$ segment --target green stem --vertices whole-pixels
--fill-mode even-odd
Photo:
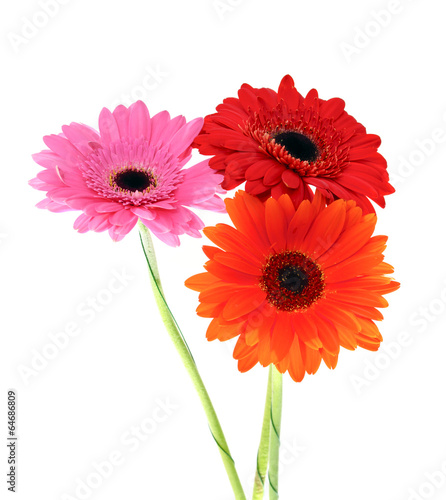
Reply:
[[[282,375],[273,365],[272,370],[272,382],[271,405],[270,421],[271,425],[270,440],[269,469],[268,475],[269,481],[269,496],[270,500],[278,500],[279,496],[278,490],[279,482],[279,460],[280,438],[280,434],[282,407]]]
[[[252,500],[262,500],[264,496],[264,485],[268,464],[270,440],[270,430],[271,424],[270,420],[271,412],[272,375],[272,365],[270,365],[268,379],[267,390],[261,436],[257,457],[257,466],[254,484]]]
[[[212,434],[217,444],[228,476],[235,496],[235,500],[246,500],[240,481],[223,432],[209,396],[197,368],[195,362],[176,321],[173,316],[168,306],[163,293],[160,279],[153,245],[149,230],[140,221],[138,224],[141,241],[149,269],[152,287],[158,308],[165,326],[195,387],[207,417],[208,423]]]

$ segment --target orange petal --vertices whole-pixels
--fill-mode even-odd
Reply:
[[[241,335],[237,341],[234,349],[233,354],[234,359],[241,359],[247,356],[252,352],[253,348],[247,345],[246,343],[243,335]]]
[[[273,249],[279,252],[285,249],[286,245],[287,224],[285,215],[278,201],[270,197],[265,204],[265,214],[266,228],[269,240]]]
[[[329,369],[333,369],[336,368],[338,360],[338,355],[333,355],[323,349],[321,349],[321,355],[324,362]]]
[[[346,329],[351,332],[355,333],[361,331],[361,326],[354,314],[348,311],[343,308],[339,308],[334,302],[326,300],[321,300],[314,309],[316,314],[324,316],[327,319],[331,320],[337,328],[338,333],[340,329]]]
[[[216,247],[211,246],[207,245],[204,245],[203,244],[202,249],[206,256],[210,259],[214,259],[216,254],[223,253],[224,253],[222,250]]]
[[[318,349],[323,346],[318,336],[318,333],[316,325],[314,321],[312,321],[313,314],[306,312],[292,314],[291,321],[295,333],[301,341],[302,341],[309,347],[313,349]]]
[[[243,191],[238,191],[233,200],[227,199],[226,201],[228,213],[238,230],[242,232],[252,243],[259,247],[267,247],[269,244],[265,228],[264,217],[265,209],[263,204],[257,197],[249,195]]]
[[[256,248],[248,238],[231,226],[224,224],[218,224],[214,227],[205,227],[202,232],[214,243],[224,250],[238,254],[246,260],[257,264],[261,266],[263,265],[264,257],[262,252]]]
[[[313,258],[317,258],[333,245],[338,238],[344,226],[346,213],[345,202],[342,200],[337,200],[331,204],[317,216],[309,230],[300,248],[302,252],[307,253]]]
[[[204,266],[206,270],[214,276],[226,283],[231,283],[235,286],[239,285],[246,286],[256,286],[259,282],[259,278],[255,276],[241,272],[226,266],[216,261],[208,261]]]
[[[375,226],[375,222],[370,222],[366,223],[362,222],[344,231],[333,246],[326,252],[320,256],[318,262],[326,268],[337,264],[347,259],[353,255],[366,245],[373,233]]]
[[[360,333],[357,336],[357,342],[359,347],[366,349],[370,351],[376,351],[379,349],[380,345],[380,341],[371,339],[367,337],[363,337]]]
[[[199,300],[202,302],[218,303],[221,302],[226,301],[232,296],[235,291],[239,292],[251,288],[249,287],[244,288],[241,286],[237,286],[232,283],[225,283],[219,280],[217,283],[210,287],[202,291],[199,295]]]
[[[299,250],[302,243],[313,221],[315,214],[310,201],[304,200],[299,206],[293,218],[289,224],[287,234],[287,248],[290,250]]]
[[[259,307],[255,312],[255,314],[249,314],[245,322],[246,328],[246,343],[249,345],[254,345],[258,343],[262,337],[266,335],[269,336],[274,322],[276,317],[276,312],[272,315],[268,315],[263,314],[266,309]]]
[[[355,304],[372,307],[387,307],[388,303],[386,299],[380,295],[369,290],[355,289],[347,290],[338,290],[330,296],[333,302],[340,302],[348,304]]]
[[[186,287],[195,291],[201,291],[211,285],[217,282],[217,278],[206,272],[192,276],[185,281],[185,285]]]
[[[262,366],[267,366],[272,363],[271,356],[271,333],[267,334],[264,334],[257,345],[257,352],[259,361]]]
[[[318,317],[316,325],[318,330],[318,335],[322,343],[325,350],[334,355],[339,353],[340,347],[339,336],[337,331],[333,324]]]
[[[233,338],[240,334],[241,330],[243,326],[243,323],[237,323],[230,325],[221,325],[218,320],[218,318],[214,318],[209,325],[207,330],[206,335],[207,340],[211,341],[217,339],[221,341],[225,341]]]
[[[384,262],[382,262],[376,266],[372,269],[370,271],[371,274],[391,274],[395,271],[394,270],[393,266]]]
[[[262,240],[261,234],[257,229],[257,227],[252,218],[245,204],[245,197],[240,190],[238,191],[232,200],[229,198],[225,200],[227,211],[232,221],[237,229],[257,246],[267,244],[267,241]],[[256,199],[255,203],[256,207],[256,212],[264,213],[264,208],[261,204],[260,200]]]
[[[259,287],[249,287],[248,289],[236,291],[231,295],[223,310],[223,319],[230,320],[238,318],[255,310],[264,302],[266,295]]]
[[[281,195],[278,200],[281,207],[285,215],[287,227],[296,213],[296,210],[293,203],[289,195],[285,194],[286,195]]]
[[[361,336],[381,342],[383,339],[381,334],[376,324],[372,320],[364,318],[358,318],[361,325],[361,333],[360,331]]]
[[[367,254],[365,255],[356,255],[335,266],[324,269],[325,279],[326,283],[334,283],[350,279],[369,272],[372,268],[380,263],[383,259],[383,254]]]
[[[215,260],[220,263],[239,271],[259,277],[261,273],[261,267],[254,264],[250,261],[244,259],[236,253],[226,252],[222,252],[215,256]]]
[[[361,317],[365,318],[369,318],[375,320],[382,320],[383,316],[380,311],[373,307],[363,306],[351,303],[347,306],[348,312],[349,312],[355,315],[357,320],[361,322]],[[340,303],[334,302],[336,301],[331,301],[328,296],[326,300],[331,302],[334,306],[338,308],[340,307]],[[346,307],[344,305],[343,309]]]
[[[283,374],[289,369],[290,359],[290,354],[288,351],[288,354],[279,362],[274,364],[279,372]]]
[[[201,317],[210,318],[216,317],[222,312],[224,305],[224,303],[217,303],[219,304],[211,303],[200,303],[196,310],[197,315]]]
[[[379,290],[387,290],[389,284],[392,289],[396,285],[400,284],[396,282],[391,277],[378,275],[368,275],[364,276],[361,276],[348,280],[336,283],[332,288],[337,290],[344,289],[365,289],[372,290],[378,293],[382,292]]]
[[[305,374],[305,370],[304,363],[302,358],[299,340],[296,336],[290,349],[289,358],[289,365],[288,370],[290,375],[294,381],[299,382],[303,379]]]
[[[319,367],[322,359],[319,350],[314,350],[308,347],[304,343],[300,343],[301,352],[303,361],[304,361],[305,369],[308,374],[315,374]]]
[[[258,362],[258,357],[256,351],[257,350],[252,350],[248,355],[238,361],[238,367],[239,371],[243,373],[249,370],[255,366]]]
[[[277,318],[271,333],[271,342],[272,358],[274,363],[281,361],[288,353],[294,338],[294,332],[291,326],[290,319],[290,313],[278,313]]]

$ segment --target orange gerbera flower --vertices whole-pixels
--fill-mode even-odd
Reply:
[[[203,233],[220,248],[205,245],[203,249],[209,260],[205,265],[206,272],[193,276],[186,281],[187,287],[200,292],[197,313],[201,317],[213,318],[207,330],[207,339],[224,341],[239,336],[233,353],[240,371],[244,372],[250,369],[258,362],[265,367],[273,363],[282,374],[287,370],[294,381],[301,381],[306,373],[313,374],[318,370],[322,359],[329,368],[336,367],[340,346],[353,351],[357,346],[370,350],[378,350],[382,337],[374,321],[383,319],[377,307],[386,307],[389,303],[381,296],[398,288],[400,284],[385,275],[393,272],[393,268],[384,262],[382,253],[386,246],[387,236],[372,236],[376,222],[376,214],[364,215],[354,201],[337,200],[326,207],[321,195],[317,193],[313,201],[304,200],[296,210],[290,197],[284,194],[277,200],[271,198],[264,202],[240,190],[234,198],[225,200],[227,210],[236,228],[223,224],[205,228]]]

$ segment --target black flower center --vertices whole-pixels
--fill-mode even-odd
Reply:
[[[319,151],[317,147],[313,142],[313,141],[303,134],[292,131],[285,131],[274,136],[275,142],[283,146],[291,156],[302,161],[314,162],[319,156]]]
[[[297,267],[293,266],[286,266],[278,271],[278,279],[280,287],[281,287],[291,292],[301,294],[304,289],[308,284],[308,278],[307,274]]]
[[[259,280],[259,285],[262,290],[266,292],[266,297],[269,303],[277,309],[281,311],[293,312],[306,309],[319,300],[323,295],[325,286],[324,277],[321,269],[316,262],[302,253],[297,251],[285,251],[278,254],[274,254],[269,257],[262,269],[262,274]]]
[[[123,190],[134,192],[139,191],[141,192],[150,187],[156,185],[154,177],[149,173],[144,171],[130,170],[126,170],[116,174],[114,178],[114,182],[117,186]]]

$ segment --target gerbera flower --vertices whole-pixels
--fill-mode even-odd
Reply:
[[[172,246],[180,244],[178,236],[185,233],[198,238],[204,225],[200,219],[185,206],[218,211],[224,210],[223,201],[216,195],[222,178],[209,168],[207,160],[187,169],[182,168],[191,157],[191,143],[202,127],[203,121],[200,117],[188,123],[182,115],[171,119],[167,111],[162,111],[151,118],[144,102],[138,101],[127,108],[121,105],[111,112],[104,107],[99,117],[99,133],[86,125],[75,123],[62,127],[63,133],[44,137],[45,144],[50,148],[33,156],[34,160],[45,168],[29,183],[37,189],[47,191],[46,198],[36,206],[55,212],[78,210],[84,212],[75,220],[74,227],[80,232],[108,230],[113,240],[119,241],[133,228],[139,219],[161,240]]]
[[[289,196],[284,194],[277,200],[270,198],[265,203],[241,190],[233,198],[225,200],[227,210],[236,228],[223,224],[204,228],[204,234],[219,247],[203,246],[204,251],[209,259],[205,266],[206,272],[193,276],[186,281],[186,286],[200,292],[197,312],[199,316],[213,318],[207,330],[207,340],[223,340],[239,337],[233,352],[240,371],[245,372],[259,362],[263,367],[273,363],[282,374],[287,370],[295,381],[301,381],[305,373],[313,374],[317,371],[322,359],[329,368],[335,368],[341,347],[351,350],[361,347],[370,350],[378,350],[382,337],[374,321],[383,319],[377,307],[386,307],[389,303],[381,296],[398,288],[400,284],[385,275],[394,271],[392,267],[384,262],[382,253],[386,245],[387,236],[372,236],[376,222],[376,214],[364,214],[354,201],[336,200],[326,208],[322,197],[318,192],[312,201],[304,200],[296,211]]]
[[[224,175],[223,188],[229,190],[246,181],[245,191],[264,200],[272,195],[275,199],[287,192],[297,207],[302,200],[314,197],[309,185],[319,189],[328,202],[338,199],[355,200],[365,213],[375,212],[369,198],[381,206],[385,206],[384,196],[395,191],[390,184],[385,159],[376,151],[382,140],[376,135],[367,134],[366,129],[344,110],[345,103],[342,99],[334,98],[327,100],[320,99],[316,90],[311,90],[305,98],[297,91],[292,78],[288,74],[282,80],[277,93],[267,88],[256,89],[247,84],[242,85],[238,93],[239,98],[227,98],[217,108],[217,113],[206,116],[203,129],[194,144],[203,155],[215,155],[210,162],[210,166]]]

